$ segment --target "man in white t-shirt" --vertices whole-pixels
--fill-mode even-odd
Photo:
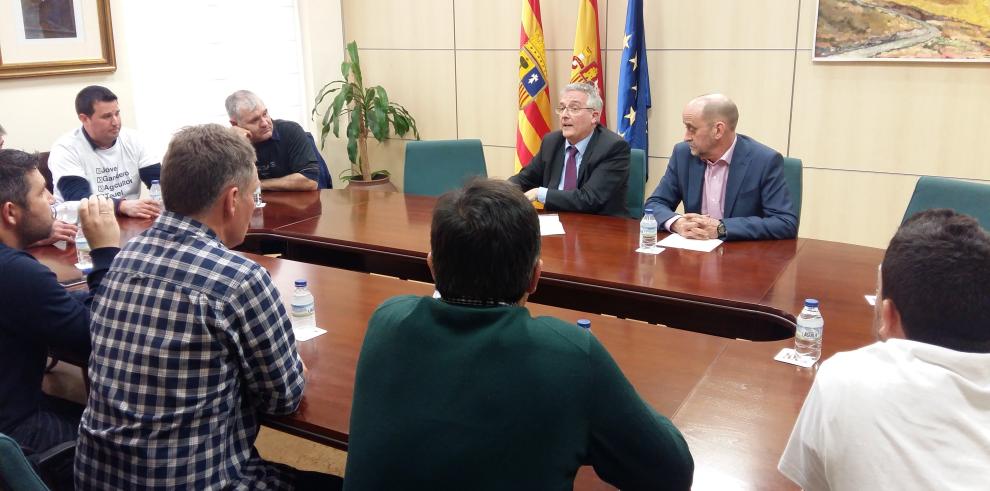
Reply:
[[[778,466],[781,472],[806,490],[947,489],[987,489],[990,484],[990,315],[990,237],[973,218],[946,209],[922,211],[903,224],[890,242],[880,269],[875,325],[878,342],[851,352],[839,353],[822,364]]]
[[[117,96],[107,88],[95,85],[86,87],[79,92],[75,101],[76,111],[82,126],[62,136],[52,147],[48,161],[53,180],[56,199],[75,201],[94,194],[105,195],[113,199],[117,214],[139,218],[156,218],[160,211],[160,203],[147,198],[140,198],[140,185],[142,181],[150,188],[151,181],[159,179],[161,167],[157,160],[151,157],[140,139],[133,131],[122,128]]]

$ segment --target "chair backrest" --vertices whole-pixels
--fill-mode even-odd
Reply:
[[[409,194],[436,196],[460,187],[473,177],[487,177],[486,164],[481,142],[477,139],[459,140],[409,141],[405,149],[404,178],[403,192]]]
[[[40,152],[38,155],[38,166],[39,170],[45,179],[46,187],[50,193],[54,193],[53,178],[51,171],[50,171],[48,163],[50,152]]]
[[[934,208],[948,208],[975,217],[984,229],[990,230],[990,185],[975,183],[956,179],[928,176],[923,176],[918,179],[913,194],[902,219],[902,223],[917,212]]]
[[[332,176],[331,176],[327,165],[315,141],[314,136],[309,132],[305,132],[314,150],[320,169],[318,184],[318,189],[332,189]]]
[[[799,222],[801,217],[803,182],[803,177],[802,160],[790,157],[783,157],[783,172],[784,176],[794,208],[794,212]]]
[[[646,172],[647,160],[645,152],[641,149],[630,149],[630,159],[627,194],[627,207],[630,217],[636,219],[641,219],[644,213],[644,209],[646,178]]]
[[[13,491],[45,491],[49,489],[33,469],[16,441],[0,432],[0,489],[9,489]]]

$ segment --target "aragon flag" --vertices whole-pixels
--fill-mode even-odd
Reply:
[[[574,48],[571,69],[571,83],[581,82],[595,85],[603,101],[605,97],[604,84],[604,73],[600,45],[597,0],[580,0]],[[606,125],[606,112],[604,102],[599,121],[602,125]]]
[[[539,148],[543,138],[550,130],[550,96],[543,34],[539,0],[522,0],[522,9],[520,39],[518,101],[519,99],[515,168],[516,172],[528,164]]]

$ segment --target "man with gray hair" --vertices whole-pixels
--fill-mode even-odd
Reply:
[[[749,240],[794,238],[797,234],[798,221],[783,174],[781,154],[749,137],[735,132],[739,116],[737,106],[723,94],[708,94],[693,99],[686,106],[682,116],[685,129],[684,141],[675,145],[665,174],[644,206],[653,209],[656,219],[669,231],[690,239]],[[682,216],[674,211],[682,201],[685,212]]]
[[[316,150],[303,128],[295,122],[284,120],[273,120],[269,114],[266,105],[258,96],[248,90],[239,90],[227,97],[225,104],[230,123],[237,131],[248,139],[254,147],[256,154],[256,167],[262,190],[281,191],[302,191],[319,189],[320,165],[317,159]]]
[[[255,207],[252,194],[258,186],[251,146],[231,129],[213,124],[184,128],[171,140],[163,164],[161,181],[165,210],[149,229],[127,243],[111,267],[94,301],[90,331],[92,349],[89,361],[90,393],[80,427],[75,465],[76,489],[267,489],[334,488],[331,476],[304,472],[262,460],[254,446],[261,414],[290,414],[299,406],[305,385],[305,367],[297,351],[290,321],[281,297],[266,269],[229,249],[242,242]]]
[[[568,85],[562,90],[556,112],[559,116],[560,130],[550,132],[544,137],[538,152],[523,170],[508,180],[520,186],[529,200],[541,202],[548,211],[570,211],[617,216],[628,216],[626,202],[630,153],[629,145],[623,138],[598,123],[603,104],[596,87],[590,84],[574,83]]]

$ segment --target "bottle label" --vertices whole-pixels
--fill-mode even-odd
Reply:
[[[801,340],[806,341],[817,341],[820,337],[820,329],[812,327],[805,327],[798,325],[796,331],[796,337]]]
[[[310,316],[314,314],[314,303],[311,302],[307,304],[292,305],[292,315],[295,317],[301,317]]]

